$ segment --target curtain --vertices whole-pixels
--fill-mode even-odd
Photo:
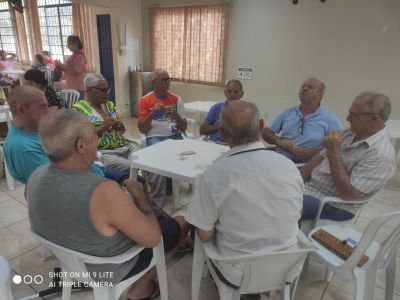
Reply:
[[[225,77],[226,56],[228,29],[229,11],[230,5],[215,5],[155,8],[150,8],[150,50],[151,64],[152,68],[162,68],[167,70],[172,78],[181,81],[212,85],[224,85]]]
[[[24,19],[23,14],[18,12],[9,5],[12,18],[14,24],[13,25],[14,30],[15,28],[15,33],[17,45],[16,50],[18,60],[25,64],[30,64],[29,51],[25,29],[25,23]]]
[[[30,1],[25,1],[25,12],[27,13],[28,27],[30,31],[30,35],[29,36],[32,54],[33,55],[35,55],[42,52],[42,41],[41,37],[39,17],[37,4],[37,0],[28,0]],[[28,51],[27,48],[26,51]]]
[[[91,36],[92,34],[90,21],[91,19],[89,6],[86,4],[76,3],[72,3],[72,15],[73,31],[75,35],[79,36],[82,42],[83,46],[83,51],[86,57],[87,63],[87,72],[94,72],[93,55],[93,49],[91,41]]]

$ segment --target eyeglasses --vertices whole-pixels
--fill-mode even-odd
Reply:
[[[158,81],[165,83],[169,83],[173,80],[170,78],[162,78],[160,79],[155,79]]]
[[[301,135],[303,135],[304,130],[305,120],[303,116],[299,121],[300,121],[300,125],[298,129],[298,133]]]
[[[105,88],[91,87],[98,90],[102,92],[107,92],[105,93],[109,94],[111,90],[111,88]]]
[[[348,114],[351,117],[353,117],[365,115],[370,115],[379,114],[377,113],[369,112],[371,113],[366,112],[362,112],[356,113],[358,112],[353,112],[349,111]]]

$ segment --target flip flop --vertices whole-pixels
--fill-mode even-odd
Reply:
[[[155,298],[159,296],[160,295],[160,291],[159,284],[155,281],[153,281],[153,288],[151,293],[149,297],[143,298],[139,300],[150,300]]]

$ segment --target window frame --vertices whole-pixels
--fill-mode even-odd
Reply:
[[[42,46],[47,45],[50,49],[43,49],[50,51],[53,57],[60,55],[55,53],[52,47],[57,47],[61,46],[61,55],[63,60],[68,56],[72,54],[67,47],[66,39],[68,35],[66,36],[63,35],[63,30],[64,26],[61,21],[60,8],[65,7],[71,7],[71,15],[61,15],[63,16],[67,16],[71,18],[71,33],[73,28],[72,21],[73,16],[72,7],[72,3],[70,2],[68,3],[64,3],[39,5],[39,2],[37,6],[39,18],[39,23],[42,17],[40,15],[40,10],[43,9],[43,16],[45,27],[39,24],[40,28],[42,40]],[[53,26],[48,23],[49,22],[48,17],[55,17],[55,15],[49,16],[47,10],[51,8],[57,8],[57,18],[58,22],[57,26]],[[51,36],[55,36],[49,34],[49,28],[58,28],[59,32],[58,36],[62,45],[56,44],[56,45],[51,43]]]
[[[220,31],[216,34],[214,33],[212,37],[213,41],[219,35],[223,37],[223,42],[214,48],[220,48],[218,55],[219,55],[218,59],[220,62],[221,69],[218,73],[219,79],[214,81],[210,78],[207,80],[190,79],[191,75],[185,70],[181,70],[181,76],[179,77],[173,76],[177,74],[169,74],[174,81],[180,82],[196,84],[214,86],[224,86],[226,80],[227,58],[227,47],[229,35],[230,4],[222,3],[224,4],[210,4],[171,6],[158,6],[150,7],[149,14],[149,38],[150,60],[151,69],[162,68],[164,67],[156,65],[154,57],[156,56],[154,49],[158,47],[153,45],[153,38],[155,22],[154,22],[152,14],[155,14],[155,10],[172,9],[183,9],[183,25],[177,24],[184,27],[183,34],[179,37],[184,43],[183,47],[187,48],[188,27],[187,24],[196,21],[195,16],[191,16],[190,9],[203,8],[208,8],[212,6],[218,6],[226,10],[221,15],[221,19],[225,21],[221,23]],[[182,55],[181,60],[182,65],[185,66],[188,62],[187,57],[191,57],[194,53]],[[198,69],[202,68],[210,68],[213,64],[212,61],[205,65],[198,66]]]
[[[13,19],[8,2],[3,2],[1,3],[5,3],[9,6],[8,7],[7,9],[0,9],[0,13],[4,13],[8,12],[9,14],[9,20],[11,24],[11,26],[9,27],[6,27],[0,26],[0,48],[8,53],[17,54],[17,41],[15,38],[16,35],[15,32],[14,24]],[[5,37],[11,37],[13,41],[14,42],[8,43],[3,42],[3,35],[1,32],[2,29],[8,29],[10,28],[12,31],[12,35],[5,35]],[[13,49],[15,49],[13,51],[4,48],[4,45],[14,45]]]

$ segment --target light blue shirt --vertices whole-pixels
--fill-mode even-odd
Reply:
[[[341,123],[337,117],[328,111],[321,105],[315,112],[304,117],[301,112],[299,106],[290,107],[278,115],[267,127],[276,134],[281,133],[281,137],[292,141],[297,146],[309,149],[320,150],[323,148],[323,139],[328,133],[341,129]],[[277,146],[276,151],[293,160],[293,155],[281,147]]]
[[[37,132],[24,130],[13,126],[11,126],[4,144],[4,154],[8,169],[12,177],[25,184],[34,170],[38,167],[45,164],[50,164],[50,161],[47,155],[44,151],[40,142],[39,136]],[[94,165],[92,167],[92,171],[97,174],[104,177],[104,173],[98,166]]]
[[[205,120],[203,121],[208,125],[220,125],[220,115],[222,111],[226,106],[227,105],[227,101],[219,103],[213,105],[210,109]],[[223,142],[224,140],[220,135],[218,131],[217,131],[210,134],[210,140]]]

